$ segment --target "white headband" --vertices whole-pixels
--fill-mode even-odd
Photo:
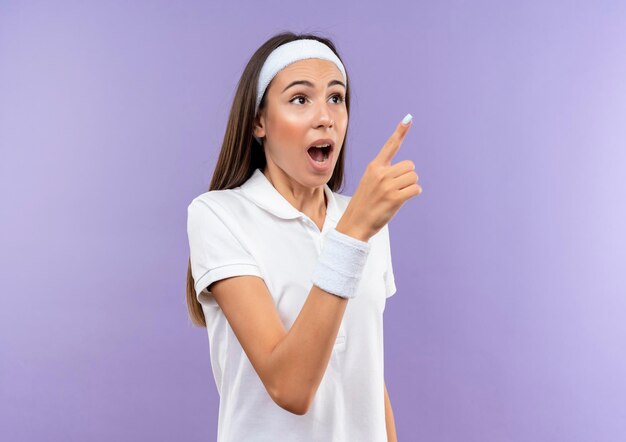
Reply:
[[[334,62],[342,73],[347,89],[347,76],[343,64],[334,52],[325,44],[317,40],[311,39],[299,39],[282,45],[272,51],[266,60],[261,70],[258,81],[255,111],[255,116],[258,110],[261,100],[265,91],[269,84],[276,74],[290,64],[300,60],[307,59],[316,58]],[[255,137],[259,142],[261,141]]]

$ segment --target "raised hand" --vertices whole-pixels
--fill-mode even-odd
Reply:
[[[395,130],[376,156],[368,165],[350,202],[336,228],[339,231],[364,241],[368,240],[390,221],[408,199],[421,194],[422,188],[418,183],[418,175],[414,172],[415,166],[411,160],[404,160],[392,165],[391,163],[403,142],[411,126],[412,116],[409,114],[398,124]]]

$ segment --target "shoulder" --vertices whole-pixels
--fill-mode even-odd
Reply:
[[[239,202],[241,198],[238,192],[234,189],[225,189],[221,190],[213,190],[205,192],[192,199],[188,206],[188,211],[190,211],[196,207],[209,207],[217,212],[229,212],[231,208]]]
[[[251,203],[243,196],[238,188],[232,189],[212,190],[203,193],[195,197],[189,204],[187,210],[187,216],[189,228],[207,229],[210,226],[214,231],[217,234],[226,230],[237,236],[244,235],[244,232],[249,229],[254,229],[258,219],[251,214]]]
[[[187,210],[188,230],[198,229],[204,231],[210,226],[217,231],[227,226],[229,230],[234,228],[238,217],[234,204],[232,202],[234,197],[232,190],[212,190],[201,194],[195,197],[188,205]]]

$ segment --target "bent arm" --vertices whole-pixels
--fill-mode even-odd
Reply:
[[[327,292],[316,285],[312,285],[310,292],[298,316],[288,332],[274,348],[270,356],[268,365],[275,379],[281,379],[274,384],[280,386],[276,391],[277,403],[289,404],[289,409],[298,414],[305,414],[310,406],[326,371],[347,305],[348,299]],[[368,241],[369,237],[342,218],[336,227],[337,231],[363,241]]]
[[[289,331],[273,350],[268,363],[274,379],[281,379],[275,383],[281,387],[276,392],[279,403],[290,404],[290,409],[299,410],[296,414],[303,414],[308,410],[311,403],[326,371],[348,300],[328,293],[313,284],[309,294],[298,316]]]
[[[316,285],[312,285],[304,305],[289,330],[284,327],[271,295],[262,278],[248,275],[221,279],[215,282],[209,288],[226,317],[243,349],[274,402],[286,410],[299,415],[305,414],[309,410],[327,368],[347,305],[348,299],[327,292]],[[366,241],[369,239],[350,230],[350,225],[343,229],[340,222],[336,229],[341,232]]]

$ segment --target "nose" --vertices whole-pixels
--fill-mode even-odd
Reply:
[[[332,119],[332,116],[327,104],[323,104],[319,106],[317,116],[316,114],[317,127],[321,126],[330,127],[335,123]]]

